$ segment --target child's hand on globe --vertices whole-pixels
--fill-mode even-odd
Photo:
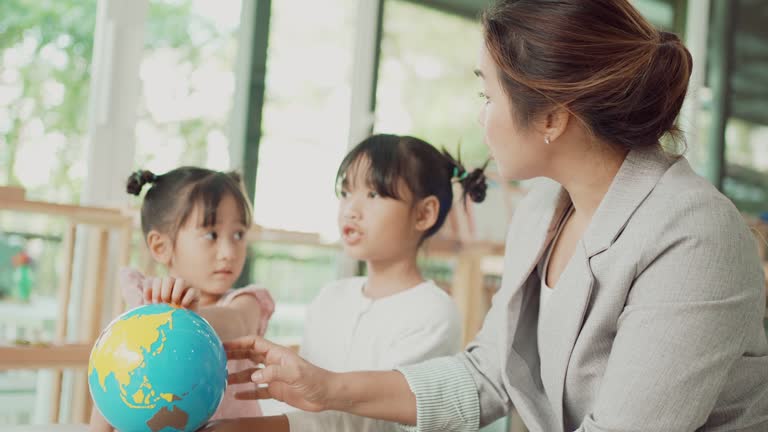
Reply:
[[[199,291],[191,287],[183,279],[166,276],[162,278],[146,278],[142,283],[142,287],[143,299],[145,304],[166,303],[197,311],[200,297]]]

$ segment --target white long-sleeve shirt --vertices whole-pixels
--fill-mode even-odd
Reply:
[[[322,368],[337,372],[364,370],[390,370],[432,358],[454,354],[461,350],[461,328],[458,310],[450,296],[429,280],[409,289],[390,296],[374,300],[363,295],[364,278],[353,278],[334,282],[324,288],[311,304],[308,310],[301,350],[302,357]],[[287,413],[291,432],[337,431],[358,432],[377,432],[398,430],[396,424],[332,411],[317,413],[293,411]]]

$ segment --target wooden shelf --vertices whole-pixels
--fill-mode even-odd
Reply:
[[[21,369],[55,369],[59,370],[77,368],[82,369],[87,368],[91,348],[91,344],[37,344],[28,346],[22,345],[6,345],[0,346],[0,370]]]
[[[0,200],[0,210],[7,210],[26,213],[31,213],[63,217],[69,219],[72,223],[111,227],[130,225],[130,219],[118,209],[112,209],[70,205],[35,201],[21,200]]]

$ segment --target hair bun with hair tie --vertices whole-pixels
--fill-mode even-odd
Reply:
[[[132,174],[128,177],[126,188],[127,193],[137,196],[140,194],[145,184],[152,184],[156,182],[158,178],[155,174],[150,171],[146,170],[138,170]]]
[[[242,177],[240,173],[236,171],[231,171],[227,173],[236,183],[240,184],[242,181]]]
[[[453,182],[462,182],[467,178],[469,174],[464,168],[459,165],[454,165],[451,179],[452,179]]]
[[[477,168],[472,171],[462,183],[467,194],[474,203],[481,203],[486,198],[487,188],[487,180],[483,168]]]

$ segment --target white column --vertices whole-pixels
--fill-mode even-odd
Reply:
[[[358,3],[355,24],[355,40],[352,69],[352,84],[351,89],[349,138],[348,143],[350,148],[355,145],[370,134],[375,120],[374,113],[371,109],[374,87],[374,80],[377,58],[377,36],[379,19],[378,14],[381,0],[360,0]]]
[[[371,108],[373,103],[375,69],[378,55],[377,38],[380,4],[381,0],[359,0],[357,4],[352,72],[352,78],[350,108],[350,119],[348,137],[348,147],[351,148],[368,136],[372,131],[375,119],[374,112]],[[340,278],[355,276],[357,261],[341,253],[339,260],[338,274]]]
[[[90,92],[88,108],[87,155],[87,174],[82,193],[81,203],[85,205],[104,206],[122,206],[129,197],[125,190],[126,179],[134,167],[135,137],[138,97],[140,90],[139,70],[144,44],[144,27],[149,0],[99,0],[95,33]],[[71,305],[75,306],[83,304],[80,291],[84,281],[84,266],[88,242],[87,235],[78,235],[73,273],[73,287]],[[76,335],[78,322],[74,318],[69,324],[68,335]],[[80,311],[75,307],[69,312],[72,317],[80,316]],[[111,293],[107,291],[106,302],[111,305]],[[112,272],[107,277],[108,282],[114,280]],[[106,306],[104,318],[112,311]],[[110,250],[111,256],[117,256],[116,251]]]
[[[88,172],[81,199],[82,204],[107,205],[122,203],[126,197],[124,183],[134,164],[135,142],[135,130],[138,98],[140,90],[139,70],[144,44],[144,26],[149,0],[99,0],[97,21],[94,39],[94,47],[88,116],[87,148]]]
[[[87,174],[81,197],[82,205],[107,206],[120,206],[126,202],[125,181],[134,167],[135,141],[135,129],[140,88],[139,69],[144,46],[144,29],[148,7],[148,0],[98,0],[91,71],[90,93],[88,105],[88,128],[86,136]],[[89,235],[78,235],[73,272],[73,288],[70,303],[69,340],[77,339],[80,332],[78,319],[81,315],[80,306],[85,303],[82,297],[82,287],[89,269],[85,268]],[[80,408],[72,404],[72,397],[65,397],[61,406],[62,420],[67,423],[72,410]],[[107,289],[102,320],[106,319],[111,312],[111,296],[116,290]],[[72,374],[66,372],[62,392],[71,394],[73,386]],[[106,281],[115,281],[115,268],[110,268]],[[117,250],[109,250],[110,255],[116,257]],[[37,391],[49,393],[44,388]]]

